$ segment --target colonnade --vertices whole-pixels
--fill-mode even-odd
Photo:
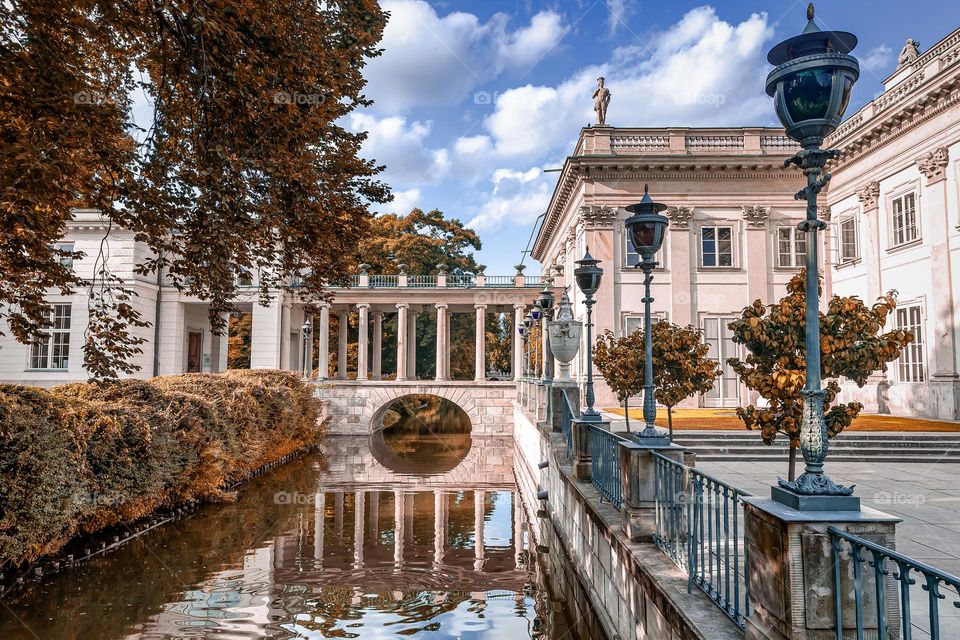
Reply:
[[[348,378],[347,353],[348,349],[350,312],[354,310],[358,313],[358,351],[356,381],[379,380],[383,378],[383,355],[385,347],[396,349],[396,381],[417,380],[417,324],[421,315],[426,315],[431,306],[435,311],[436,333],[435,380],[444,381],[451,379],[450,359],[451,351],[450,318],[455,311],[447,302],[438,302],[431,305],[417,305],[401,302],[389,307],[365,303],[344,306],[321,303],[318,317],[310,318],[319,337],[319,355],[317,365],[320,378],[328,378],[330,318],[331,311],[338,314],[339,326],[336,379],[344,380]],[[473,304],[476,319],[475,336],[475,381],[486,380],[486,324],[487,304]],[[522,373],[524,355],[521,341],[516,332],[512,330],[512,378],[518,377]],[[397,337],[395,347],[383,344],[384,313],[397,313]],[[526,305],[514,304],[514,326],[521,322],[526,312]]]

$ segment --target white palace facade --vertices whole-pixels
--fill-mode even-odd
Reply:
[[[583,129],[573,153],[566,159],[532,252],[545,269],[554,267],[571,282],[574,263],[588,248],[605,273],[594,311],[596,331],[610,330],[620,336],[642,323],[642,273],[634,267],[638,259],[624,231],[625,207],[639,200],[647,183],[654,199],[668,205],[669,226],[653,280],[653,315],[702,328],[714,358],[722,362],[738,352],[726,324],[757,298],[767,304],[784,296],[784,285],[803,263],[804,237],[795,225],[805,217],[804,206],[792,196],[805,185],[799,170],[783,168],[783,161],[799,149],[776,128],[629,128],[598,126]],[[883,92],[844,122],[825,144],[843,150],[843,156],[829,168],[834,177],[821,197],[820,217],[829,223],[821,253],[826,294],[855,295],[870,303],[889,290],[897,290],[899,302],[892,324],[909,329],[917,339],[885,373],[875,375],[863,389],[844,383],[844,398],[863,402],[867,411],[960,421],[957,343],[960,335],[960,138],[960,28],[885,80]],[[712,392],[687,404],[710,407],[734,407],[755,401],[725,363],[722,376]],[[611,392],[601,384],[597,394],[602,407],[617,403]],[[572,291],[579,316],[585,315],[581,294]],[[575,368],[582,377],[584,349]]]
[[[670,222],[653,283],[654,315],[702,328],[713,356],[722,362],[738,352],[726,325],[753,301],[774,302],[803,261],[804,237],[796,228],[805,210],[792,196],[803,186],[801,173],[782,165],[798,148],[777,128],[640,128],[599,126],[583,128],[573,152],[565,161],[532,251],[544,271],[556,273],[555,287],[571,282],[574,265],[588,247],[605,272],[593,313],[597,332],[609,329],[619,336],[641,326],[642,273],[624,231],[625,206],[638,201],[647,183],[654,199],[667,204]],[[830,168],[834,178],[821,197],[820,217],[829,223],[822,252],[826,294],[857,295],[869,303],[888,290],[897,290],[899,303],[891,323],[911,330],[917,339],[886,373],[875,375],[863,389],[846,383],[844,395],[865,403],[867,411],[960,421],[960,389],[958,352],[960,305],[960,28],[885,80],[883,92],[844,122],[827,142],[844,153]],[[335,377],[379,378],[382,350],[396,347],[398,370],[389,374],[414,380],[411,329],[418,322],[437,322],[437,378],[449,374],[449,314],[509,313],[519,321],[542,287],[540,276],[360,275],[351,287],[335,291],[331,304],[312,305],[295,291],[277,291],[268,307],[259,305],[255,282],[240,282],[239,310],[253,313],[251,367],[326,371],[330,343],[330,315],[356,313],[362,331],[349,336],[360,343],[359,372],[336,371]],[[145,340],[135,376],[223,370],[227,362],[227,338],[211,333],[205,303],[133,270],[149,251],[124,230],[113,230],[108,237],[110,269],[138,294],[133,302],[154,326],[138,329]],[[0,339],[0,382],[48,385],[87,378],[81,361],[88,306],[84,291],[64,298],[51,294],[54,324],[44,344],[28,346],[15,342],[8,331]],[[69,224],[63,245],[89,256],[73,264],[81,276],[89,277],[106,227],[96,211],[80,210]],[[692,406],[733,407],[755,401],[726,365],[713,391],[687,403]],[[395,314],[404,327],[397,345],[385,345],[381,336],[384,314]],[[303,348],[305,328],[320,333],[320,362],[312,364]],[[611,407],[617,402],[602,383],[598,386],[598,406]],[[569,288],[578,316],[586,312],[579,290]],[[573,372],[583,379],[585,343]],[[483,361],[483,332],[478,330],[476,362]],[[514,346],[514,372],[522,367],[519,345]],[[478,364],[477,380],[488,373]],[[336,341],[345,349],[347,335]]]

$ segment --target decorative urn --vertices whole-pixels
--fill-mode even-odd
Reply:
[[[556,382],[571,382],[569,371],[569,364],[577,354],[579,350],[583,326],[582,322],[574,320],[570,301],[565,290],[557,308],[555,320],[548,322],[548,329],[550,341],[550,349],[553,355],[560,364]]]

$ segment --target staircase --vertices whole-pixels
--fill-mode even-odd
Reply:
[[[845,432],[830,441],[829,460],[839,462],[953,462],[960,463],[960,433],[910,432]],[[695,453],[698,461],[734,462],[739,461],[764,462],[782,462],[788,458],[787,440],[780,434],[773,446],[764,445],[757,431],[675,431],[674,441]],[[802,464],[802,458],[798,453],[798,463]]]

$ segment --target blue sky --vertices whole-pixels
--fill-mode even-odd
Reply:
[[[557,175],[543,170],[560,167],[583,126],[593,121],[591,94],[597,75],[604,75],[613,96],[607,120],[612,126],[746,126],[778,124],[762,87],[768,68],[764,54],[774,43],[800,32],[805,24],[805,1],[643,2],[639,0],[463,0],[459,1],[385,0],[381,3],[391,14],[382,44],[384,54],[369,64],[367,93],[376,104],[348,118],[349,128],[371,132],[363,153],[388,167],[384,176],[396,196],[395,202],[376,207],[376,211],[406,213],[413,207],[438,209],[475,227],[484,243],[478,258],[490,274],[512,274],[538,215],[546,209]],[[855,32],[861,41],[854,52],[861,61],[861,76],[848,114],[880,92],[882,79],[891,74],[906,37],[917,39],[923,52],[960,24],[960,4],[956,0],[918,3],[885,1],[835,0],[817,2],[817,20],[822,27]]]

